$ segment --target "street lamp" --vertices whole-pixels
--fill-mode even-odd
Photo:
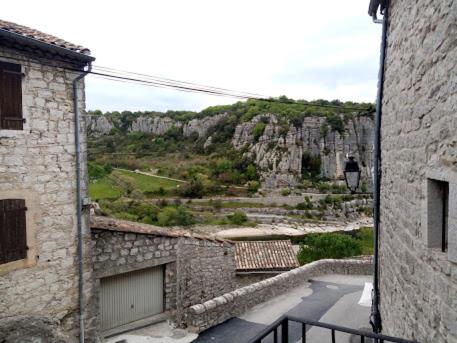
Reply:
[[[354,156],[348,156],[348,160],[345,161],[344,170],[344,175],[346,184],[348,188],[351,192],[351,194],[354,194],[358,188],[360,179],[361,171],[359,167],[358,163],[355,159]]]

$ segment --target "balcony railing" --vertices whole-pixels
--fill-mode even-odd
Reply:
[[[296,338],[289,340],[290,336],[289,327],[289,322],[293,322],[301,324],[301,343],[314,343],[307,340],[307,329],[310,327],[317,327],[329,330],[328,341],[324,341],[320,340],[319,343],[331,342],[332,343],[338,343],[336,339],[336,332],[346,333],[355,336],[356,338],[352,338],[351,342],[357,342],[357,336],[360,343],[371,343],[369,342],[380,343],[388,342],[397,343],[417,343],[417,341],[413,341],[400,338],[377,334],[366,331],[362,331],[335,325],[311,320],[298,318],[290,315],[285,315],[266,328],[255,337],[248,341],[250,343],[260,343],[273,341],[275,343],[293,343],[297,342],[298,338]]]

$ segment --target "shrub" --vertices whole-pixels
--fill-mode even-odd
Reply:
[[[313,209],[314,205],[311,201],[309,197],[307,195],[305,198],[305,201],[296,205],[296,209],[301,210],[309,210]]]
[[[102,178],[108,175],[112,172],[112,168],[110,163],[109,165],[108,163],[103,166],[98,164],[94,162],[89,162],[88,165],[88,174],[90,179],[93,180],[97,180]]]
[[[180,187],[180,194],[185,197],[192,198],[201,198],[205,193],[205,191],[203,183],[199,178],[195,177],[188,182]]]
[[[362,252],[362,243],[358,240],[348,235],[335,233],[328,233],[324,234],[311,234],[307,235],[301,245],[297,256],[300,263],[302,265],[316,260],[328,258],[335,258],[337,259],[347,257],[360,255]]]
[[[227,217],[232,224],[236,225],[240,225],[245,223],[248,221],[247,216],[244,212],[240,211],[236,211],[231,215],[227,216]]]
[[[287,196],[291,194],[291,190],[288,188],[283,188],[281,192],[282,196]]]
[[[262,136],[266,126],[266,124],[262,122],[257,122],[253,130],[254,141],[257,142],[258,142],[261,136]]]
[[[308,189],[313,187],[313,185],[312,181],[306,179],[302,181],[302,186],[304,189]]]
[[[192,225],[194,222],[193,216],[185,207],[181,206],[173,207],[175,206],[168,206],[160,210],[162,211],[158,214],[157,221],[157,225],[162,226],[172,226],[176,225],[185,226]]]
[[[361,185],[361,192],[363,193],[367,193],[368,191],[368,186],[367,181],[363,181]]]
[[[257,181],[249,181],[247,184],[247,188],[249,193],[256,193],[260,187],[260,183]]]

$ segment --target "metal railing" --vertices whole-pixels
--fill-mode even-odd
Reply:
[[[419,342],[385,335],[372,333],[367,331],[362,331],[340,326],[296,317],[288,315],[285,315],[280,318],[262,331],[256,336],[248,341],[248,343],[262,343],[265,339],[273,340],[274,343],[293,343],[297,342],[297,338],[290,342],[289,337],[289,322],[293,322],[301,324],[301,343],[307,343],[307,329],[310,327],[317,327],[329,330],[329,338],[328,342],[337,343],[336,338],[336,332],[346,333],[360,338],[359,342],[364,343],[374,342],[379,343],[389,342],[396,343],[417,343]]]

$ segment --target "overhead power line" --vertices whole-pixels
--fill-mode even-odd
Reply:
[[[216,96],[230,97],[245,100],[255,100],[268,102],[303,106],[307,107],[330,108],[345,111],[373,112],[373,108],[349,106],[345,106],[326,104],[320,104],[305,102],[297,102],[293,100],[274,98],[255,93],[231,90],[230,89],[203,85],[195,83],[170,79],[139,73],[131,72],[100,66],[93,65],[93,70],[87,73],[99,78],[136,84],[161,88],[168,88],[186,92],[201,93]],[[43,62],[42,64],[52,67],[67,70],[74,72],[81,72],[81,70]],[[28,60],[5,56],[0,56],[4,58],[24,62]]]

